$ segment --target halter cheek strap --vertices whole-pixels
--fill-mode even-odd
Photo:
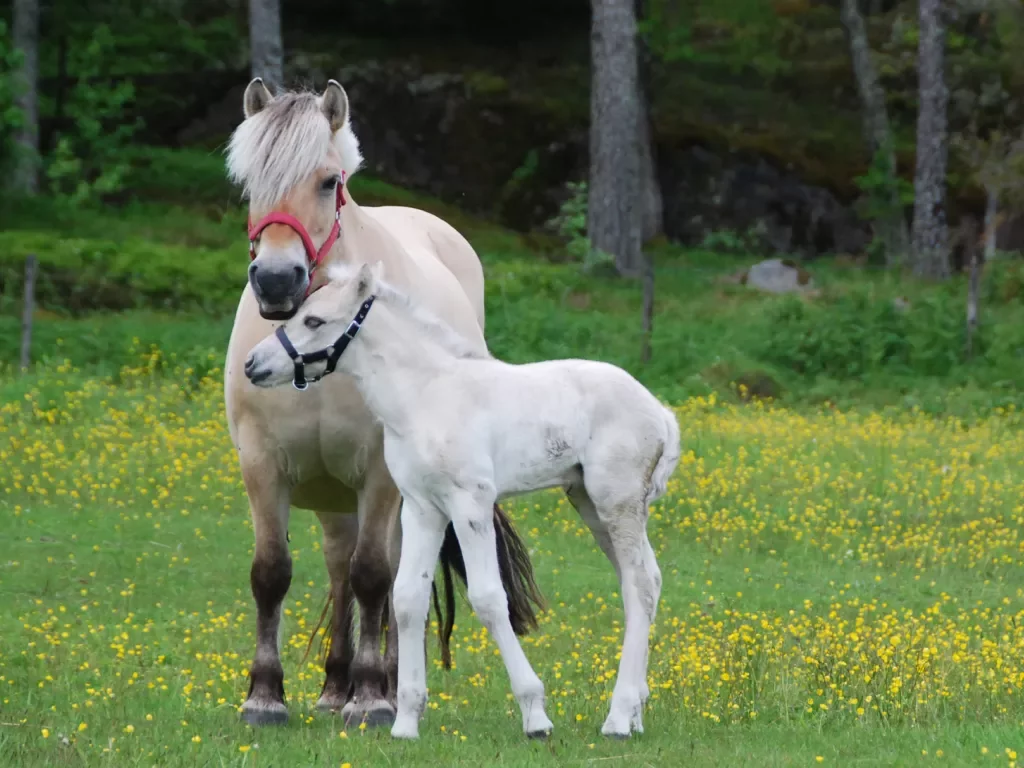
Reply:
[[[329,347],[310,353],[302,354],[298,352],[287,336],[283,325],[275,329],[275,335],[288,355],[292,360],[294,368],[293,386],[300,391],[305,390],[310,383],[315,383],[327,375],[333,373],[342,354],[355,337],[373,304],[375,297],[371,295],[362,305],[344,333]],[[326,368],[321,375],[306,379],[304,366],[326,360]]]
[[[248,222],[249,251],[251,260],[256,259],[256,242],[263,230],[273,224],[282,224],[292,229],[300,238],[307,256],[309,280],[305,296],[309,295],[313,280],[313,275],[317,267],[339,238],[341,230],[341,209],[346,203],[344,188],[346,175],[343,170],[336,188],[336,206],[334,223],[331,230],[323,244],[317,249],[305,226],[293,215],[279,211],[272,211],[253,225],[250,217]]]

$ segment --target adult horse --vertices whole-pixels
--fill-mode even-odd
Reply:
[[[363,162],[349,119],[348,98],[343,88],[332,79],[323,94],[288,92],[272,95],[258,77],[248,85],[243,98],[244,120],[231,136],[227,161],[230,178],[241,184],[249,201],[251,262],[230,338],[225,369],[226,412],[251,510],[255,543],[250,579],[256,606],[256,647],[242,719],[252,724],[282,723],[288,720],[278,642],[281,606],[290,584],[292,569],[287,532],[291,506],[313,510],[321,522],[333,609],[324,683],[318,706],[374,725],[394,722],[397,667],[397,627],[389,598],[400,553],[399,494],[384,462],[382,433],[350,379],[337,375],[306,391],[255,388],[244,376],[244,363],[252,347],[298,310],[307,295],[322,284],[326,265],[372,258],[384,262],[390,280],[433,310],[481,351],[485,349],[482,264],[470,245],[454,228],[427,212],[405,207],[359,207],[346,186]],[[504,534],[498,544],[513,624],[524,632],[535,623],[534,605],[539,603],[528,556],[506,517],[495,507],[496,527]],[[450,534],[445,559],[465,578],[456,538]],[[352,643],[352,596],[361,610],[358,649]],[[389,613],[386,651],[380,654],[385,612]]]

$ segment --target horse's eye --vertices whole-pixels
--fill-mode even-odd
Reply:
[[[340,180],[338,176],[332,176],[324,181],[322,184],[322,192],[329,192],[333,191]]]
[[[325,324],[324,320],[318,317],[314,316],[309,316],[304,320],[304,324],[307,328],[311,330],[315,330]]]

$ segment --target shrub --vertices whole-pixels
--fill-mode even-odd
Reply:
[[[963,361],[964,329],[962,304],[945,294],[930,294],[917,300],[907,309],[899,309],[889,296],[877,297],[865,289],[857,289],[829,304],[809,304],[795,297],[782,301],[769,313],[762,350],[766,359],[804,375],[844,378],[859,377],[882,371],[901,374],[944,375]]]
[[[192,248],[139,240],[112,241],[57,237],[49,234],[28,232],[2,232],[0,236],[0,294],[7,304],[20,301],[25,257],[32,252],[40,259],[36,293],[39,307],[76,313],[89,310],[144,307],[169,309],[200,308],[212,311],[228,311],[236,305],[246,279],[247,260],[239,248],[225,249]]]

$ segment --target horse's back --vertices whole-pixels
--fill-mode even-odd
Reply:
[[[480,259],[468,241],[452,226],[440,218],[424,210],[401,206],[366,206],[361,209],[387,229],[411,257],[423,266],[425,262],[439,261],[458,282],[472,305],[480,326],[484,327],[484,277]]]

